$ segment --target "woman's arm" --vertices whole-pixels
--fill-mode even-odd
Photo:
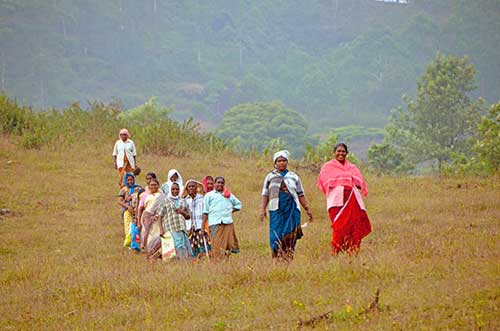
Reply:
[[[141,228],[142,226],[142,217],[144,209],[145,209],[144,206],[139,206],[138,209],[137,219],[138,221],[138,227]]]
[[[309,222],[313,222],[313,215],[308,203],[305,197],[305,195],[302,195],[298,197],[299,199],[299,201],[302,206],[306,211],[309,221]]]
[[[204,213],[202,215],[202,229],[205,230],[208,226],[207,227],[208,223],[208,214]]]
[[[260,221],[263,221],[265,217],[266,213],[266,209],[269,201],[269,196],[265,195],[262,196],[262,201],[259,214]]]
[[[190,216],[186,209],[182,208],[176,208],[175,210],[177,214],[181,214],[186,220],[191,218],[190,217]]]
[[[118,203],[120,206],[126,209],[129,209],[130,206],[125,202],[125,197],[123,196],[119,196]]]

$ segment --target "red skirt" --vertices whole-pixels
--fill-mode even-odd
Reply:
[[[368,235],[371,231],[371,225],[368,217],[366,211],[361,208],[354,194],[351,195],[352,188],[344,187],[344,206],[332,207],[328,210],[331,221],[331,226],[333,231],[332,236],[332,255],[336,255],[339,251],[345,251],[356,254],[359,250],[362,239]],[[335,217],[341,212],[336,221],[334,223]]]

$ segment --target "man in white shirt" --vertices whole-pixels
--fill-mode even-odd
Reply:
[[[128,172],[134,172],[137,166],[136,157],[136,148],[134,143],[130,138],[129,140],[130,134],[126,128],[120,130],[119,134],[119,138],[115,143],[113,151],[114,165],[115,169],[117,169],[120,177],[119,186],[122,187],[123,185],[124,175]]]

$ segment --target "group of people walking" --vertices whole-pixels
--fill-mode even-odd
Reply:
[[[156,174],[152,172],[146,174],[146,187],[136,184],[136,177],[140,172],[136,159],[136,149],[128,131],[122,129],[113,151],[114,162],[120,178],[119,204],[121,208],[124,228],[124,246],[137,251],[145,251],[148,257],[189,259],[210,258],[218,259],[240,251],[238,240],[233,222],[232,214],[242,209],[242,202],[226,188],[224,177],[205,176],[201,182],[195,179],[189,179],[184,183],[180,172],[174,168],[169,171],[165,182],[161,186]],[[334,149],[334,158],[323,165],[318,178],[317,185],[326,197],[327,211],[331,221],[332,233],[332,254],[335,255],[342,251],[357,254],[360,248],[361,240],[371,232],[371,227],[362,198],[368,194],[367,185],[359,169],[346,159],[348,152],[347,146],[341,142]],[[262,189],[262,199],[259,215],[261,222],[265,219],[268,209],[269,219],[269,239],[273,258],[286,261],[293,259],[297,242],[303,235],[301,224],[301,207],[305,209],[309,222],[313,222],[313,214],[305,195],[300,177],[288,169],[290,155],[288,151],[282,149],[273,155],[274,169],[265,176]]]

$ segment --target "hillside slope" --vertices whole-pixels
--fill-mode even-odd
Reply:
[[[74,2],[66,0],[44,1],[0,1],[0,89],[24,102],[43,108],[65,108],[77,99],[83,106],[87,100],[107,101],[118,97],[128,109],[142,104],[152,96],[157,96],[161,104],[176,106],[176,119],[185,119],[191,116],[211,127],[216,126],[225,111],[240,103],[279,100],[302,113],[311,122],[310,129],[314,134],[328,128],[354,124],[379,128],[385,124],[389,110],[400,104],[402,94],[413,94],[416,80],[437,52],[469,56],[478,69],[478,93],[492,103],[500,99],[498,88],[500,84],[500,20],[500,6],[497,0],[463,1],[412,1],[408,4],[386,3],[374,0],[296,1],[233,1],[223,0],[207,3],[200,1],[167,2],[155,0],[139,1],[127,0]]]
[[[27,151],[17,147],[11,137],[0,138],[0,166],[3,184],[0,190],[1,208],[10,208],[14,213],[0,218],[0,329],[11,330],[105,329],[192,330],[219,330],[294,329],[299,319],[306,321],[325,314],[310,324],[326,328],[346,330],[500,329],[499,316],[498,262],[500,258],[499,218],[500,181],[491,179],[382,178],[368,177],[370,195],[366,201],[374,232],[363,242],[361,252],[358,257],[341,256],[334,258],[329,255],[331,235],[323,198],[315,187],[316,176],[291,162],[290,168],[299,171],[316,218],[315,222],[304,229],[306,235],[298,244],[296,259],[289,265],[275,265],[271,260],[268,244],[268,227],[257,220],[261,184],[265,174],[271,167],[271,162],[219,155],[201,155],[184,158],[167,158],[139,154],[139,163],[144,171],[154,170],[164,179],[169,168],[177,168],[185,179],[193,177],[200,179],[204,174],[225,175],[229,188],[243,201],[243,210],[235,215],[236,229],[241,241],[242,253],[221,264],[150,263],[141,255],[132,254],[121,246],[122,231],[116,197],[118,191],[111,157],[112,137],[108,145],[63,147]],[[381,289],[378,306],[368,311],[377,290]]]

